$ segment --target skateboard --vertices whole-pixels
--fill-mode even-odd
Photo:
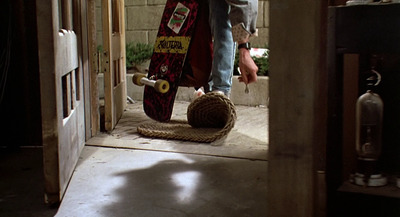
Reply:
[[[162,122],[166,122],[170,120],[177,91],[179,86],[187,86],[200,87],[207,82],[211,71],[212,51],[212,40],[206,17],[208,10],[204,9],[205,5],[202,1],[190,0],[167,0],[154,46],[154,51],[150,61],[150,64],[147,76],[143,74],[134,74],[132,80],[135,85],[145,85],[143,99],[143,108],[147,116],[155,120]]]

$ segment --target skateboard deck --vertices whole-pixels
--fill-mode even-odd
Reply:
[[[154,52],[151,58],[147,79],[152,80],[166,80],[169,84],[169,90],[165,93],[160,93],[153,87],[145,86],[143,100],[143,108],[147,116],[153,119],[161,122],[165,122],[170,120],[176,95],[181,78],[182,73],[191,42],[192,36],[195,30],[196,19],[199,11],[199,3],[195,0],[167,0],[162,17],[156,40],[154,47]]]

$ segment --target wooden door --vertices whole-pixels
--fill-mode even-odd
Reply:
[[[83,54],[86,49],[84,49],[82,33],[86,28],[82,26],[81,16],[84,11],[81,11],[81,0],[36,0],[37,14],[38,46],[39,58],[40,80],[42,123],[42,133],[44,166],[45,188],[45,198],[46,202],[51,204],[59,202],[63,196],[85,142],[85,126],[84,85],[83,86],[86,61]]]
[[[124,0],[102,0],[102,12],[103,34],[103,59],[102,67],[104,74],[104,96],[105,128],[108,132],[112,130],[122,115],[126,105],[127,94],[126,93],[126,82],[125,49],[125,32],[124,9]]]

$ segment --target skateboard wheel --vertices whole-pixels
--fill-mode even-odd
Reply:
[[[136,85],[141,86],[145,85],[141,82],[141,78],[142,78],[147,76],[144,74],[138,73],[134,73],[132,78],[132,82]]]
[[[158,80],[157,80],[154,87],[157,92],[164,93],[168,92],[169,88],[169,84],[168,81],[160,79]]]

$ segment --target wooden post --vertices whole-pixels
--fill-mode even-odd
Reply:
[[[270,48],[271,52],[270,59],[270,118],[269,122],[270,130],[269,136],[270,140],[268,161],[268,216],[308,217],[317,216],[322,213],[319,206],[325,202],[317,203],[318,198],[325,198],[317,193],[326,190],[318,188],[324,180],[324,150],[324,142],[326,130],[326,89],[324,85],[326,78],[325,63],[325,55],[323,46],[326,21],[327,6],[328,2],[314,1],[281,0],[279,1],[270,1]]]
[[[91,135],[93,136],[97,134],[100,130],[100,120],[99,103],[98,80],[99,66],[97,48],[96,43],[97,45],[96,34],[96,0],[87,0],[87,15],[88,37],[88,45],[90,76],[90,97],[91,129]]]

